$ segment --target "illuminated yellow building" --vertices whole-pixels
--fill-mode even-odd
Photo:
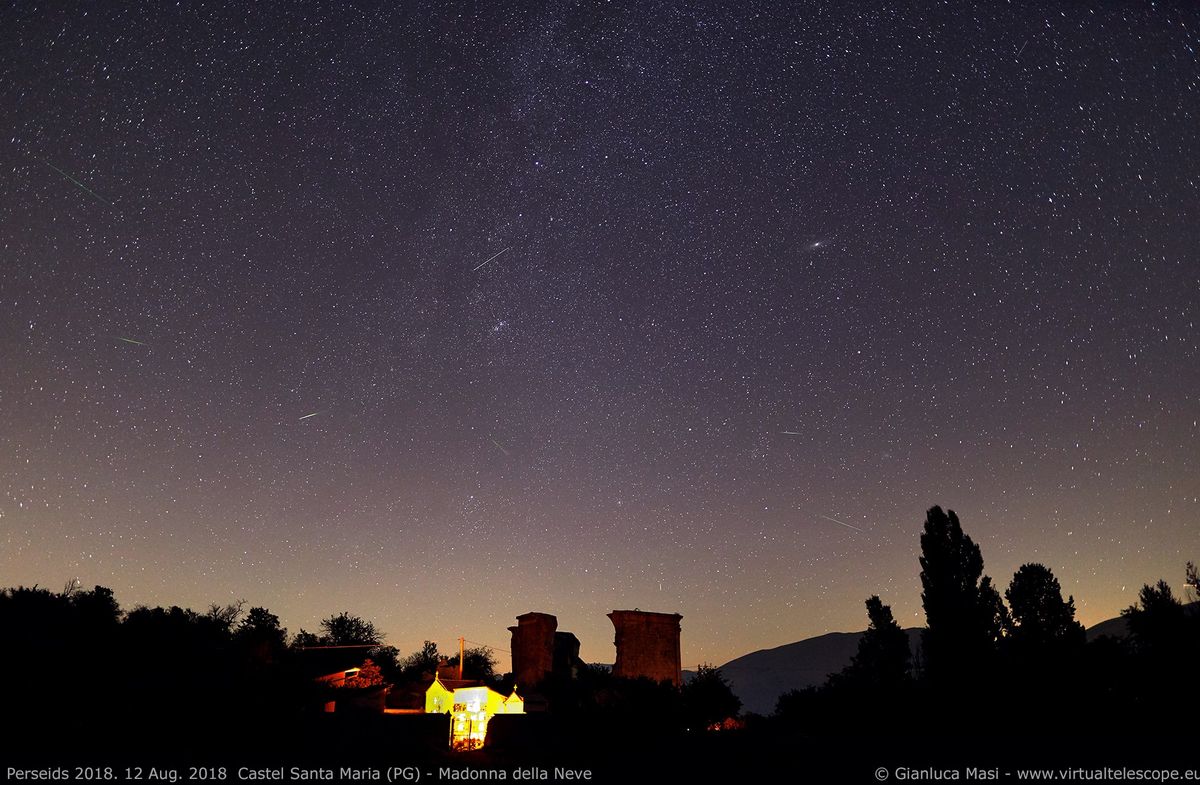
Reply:
[[[450,746],[455,749],[473,749],[482,747],[486,736],[488,722],[495,714],[524,714],[524,701],[517,693],[515,686],[511,695],[507,697],[476,681],[444,679],[437,675],[426,692],[425,713],[446,713],[451,715],[451,729]]]

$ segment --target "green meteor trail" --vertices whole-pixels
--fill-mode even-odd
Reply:
[[[100,201],[110,206],[114,206],[109,202],[97,194],[75,178],[55,165],[44,159],[37,159],[60,174],[71,182],[90,195]]]

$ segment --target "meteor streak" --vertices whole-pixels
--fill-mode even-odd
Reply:
[[[305,415],[300,417],[299,420],[304,420],[318,415],[322,413],[322,411],[317,411]]]
[[[844,522],[832,517],[824,515],[819,515],[820,518],[837,524],[856,531],[865,533],[863,529]]]
[[[504,253],[511,248],[511,246],[503,249],[492,256],[480,264],[475,267],[472,271],[476,271],[486,265],[490,262]]]
[[[145,346],[148,345],[144,342],[124,337],[116,336],[117,340],[131,344],[141,346]]]
[[[502,445],[494,439],[489,440],[507,456],[510,455],[509,451]]]
[[[112,207],[112,203],[101,197],[78,180],[72,176],[48,161],[44,159],[37,159],[47,166],[51,168],[67,179],[88,194],[100,201]]]

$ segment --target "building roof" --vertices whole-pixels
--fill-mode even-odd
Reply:
[[[522,619],[531,618],[544,618],[557,621],[556,616],[555,615],[542,612],[531,611],[523,614],[521,614],[516,617],[518,621]]]
[[[435,677],[434,681],[439,682],[446,690],[451,691],[458,689],[485,686],[483,682],[478,680],[465,680],[443,678],[440,675]]]
[[[615,622],[615,617],[626,618],[640,618],[666,621],[667,620],[673,620],[677,622],[683,618],[681,614],[675,613],[654,612],[650,611],[643,611],[639,609],[631,610],[614,610],[610,613],[606,615]]]
[[[353,649],[306,649],[300,651],[297,660],[300,672],[309,678],[319,678],[339,672],[359,668],[368,657],[368,648],[355,648]]]

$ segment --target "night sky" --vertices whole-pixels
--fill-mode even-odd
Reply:
[[[350,8],[288,2],[5,5],[0,25],[0,585],[109,585],[122,603],[204,606],[240,599],[272,609],[293,633],[343,609],[373,620],[405,654],[431,638],[450,650],[458,636],[506,649],[516,614],[544,610],[581,639],[585,661],[612,662],[612,608],[681,612],[685,667],[866,623],[863,599],[878,592],[905,626],[922,624],[917,556],[925,509],[936,503],[957,510],[1001,589],[1027,560],[1050,565],[1088,624],[1113,616],[1160,576],[1182,588],[1184,561],[1200,558],[1200,11],[1192,3],[854,3],[372,3]]]

